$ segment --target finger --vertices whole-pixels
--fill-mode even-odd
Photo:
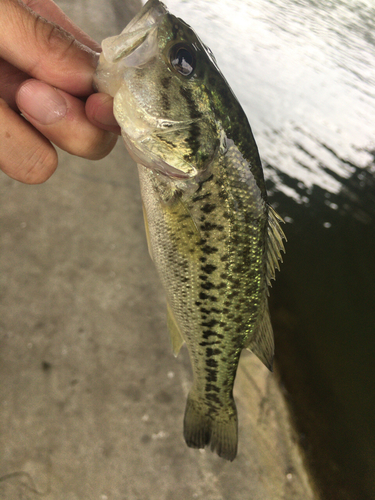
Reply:
[[[94,160],[102,158],[112,150],[117,140],[117,136],[107,131],[97,127],[89,121],[86,115],[84,102],[63,91],[54,88],[43,82],[36,80],[28,80],[20,86],[16,96],[16,101],[19,109],[31,124],[35,127],[48,139],[62,149],[72,154]]]
[[[102,93],[97,93],[89,96],[86,102],[86,114],[89,120],[96,126],[119,135],[121,134],[121,130],[113,114],[113,99],[110,95]]]
[[[92,76],[97,63],[97,54],[93,51],[76,40],[71,34],[54,24],[35,14],[22,3],[14,0],[0,0],[0,56],[26,73],[75,95],[87,95],[92,93]]]
[[[48,140],[32,127],[20,116],[10,109],[3,99],[0,98],[0,122],[2,125],[1,129],[0,152],[0,169],[12,178],[25,183],[32,184],[37,184],[45,181],[50,177],[57,167],[57,154],[55,150]]]
[[[97,52],[101,50],[100,44],[99,44],[72,22],[60,8],[53,2],[49,0],[23,0],[24,3],[35,12],[46,19],[55,23],[73,35],[78,41]]]
[[[29,78],[29,76],[22,72],[12,65],[6,61],[0,58],[0,95],[7,103],[13,110],[18,110],[15,101],[15,95],[18,88],[21,83],[25,80]]]

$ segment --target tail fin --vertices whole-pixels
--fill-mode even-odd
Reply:
[[[206,404],[193,396],[189,393],[185,412],[184,423],[184,437],[187,445],[192,448],[204,448],[206,445],[211,444],[211,451],[215,452],[221,457],[229,461],[233,461],[237,453],[238,431],[237,412],[233,398],[218,412],[210,412]]]

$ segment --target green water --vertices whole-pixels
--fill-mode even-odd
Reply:
[[[374,304],[375,300],[375,246],[374,227],[375,205],[375,177],[368,172],[365,184],[358,180],[359,171],[346,183],[350,186],[352,198],[356,195],[349,206],[347,195],[334,196],[334,202],[344,208],[333,211],[326,205],[327,197],[323,190],[315,189],[309,206],[296,206],[286,197],[280,194],[273,196],[280,204],[281,213],[293,214],[293,223],[287,226],[288,249],[283,268],[272,290],[272,308],[277,348],[276,358],[288,391],[288,399],[294,409],[302,443],[320,480],[321,485],[329,499],[375,499],[375,372],[374,368],[375,350],[374,334],[375,326]]]

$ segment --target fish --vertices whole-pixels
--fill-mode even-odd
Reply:
[[[104,40],[95,79],[96,89],[114,96],[114,115],[121,128],[126,147],[138,166],[148,248],[165,291],[167,304],[167,323],[174,355],[178,355],[182,345],[186,343],[192,367],[193,381],[187,400],[184,418],[184,437],[188,447],[201,448],[208,446],[222,458],[233,461],[237,454],[238,440],[238,416],[232,392],[242,349],[250,349],[271,371],[274,353],[274,340],[268,305],[268,289],[282,258],[285,236],[280,224],[283,220],[268,203],[264,177],[258,149],[245,113],[219,68],[212,52],[200,39],[189,25],[169,12],[166,6],[158,0],[149,0],[122,33]]]

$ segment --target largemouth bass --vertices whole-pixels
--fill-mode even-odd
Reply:
[[[192,365],[194,379],[187,401],[184,420],[184,435],[187,445],[194,448],[203,448],[207,445],[220,456],[231,461],[236,457],[238,434],[237,413],[233,395],[233,387],[241,351],[247,347],[271,370],[274,351],[274,341],[268,306],[268,287],[280,260],[284,236],[279,224],[281,219],[268,204],[261,162],[249,123],[240,105],[217,66],[214,56],[188,25],[168,12],[166,7],[157,0],[150,0],[120,35],[104,40],[96,77],[97,88],[114,96],[114,112],[129,152],[138,164],[149,252],[155,264],[167,296],[168,326],[175,356],[186,341]]]

